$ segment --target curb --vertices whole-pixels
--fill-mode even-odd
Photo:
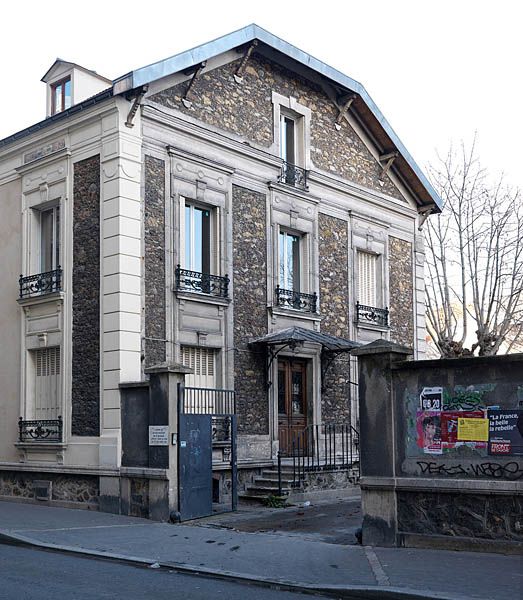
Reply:
[[[470,597],[433,593],[388,586],[364,586],[318,585],[266,578],[259,576],[251,576],[234,572],[167,562],[159,562],[153,559],[146,559],[132,556],[49,543],[0,530],[0,544],[40,548],[46,550],[123,563],[133,566],[149,567],[153,564],[159,564],[160,568],[172,570],[180,574],[199,575],[206,577],[231,581],[268,588],[314,595],[321,595],[347,600],[471,600]]]

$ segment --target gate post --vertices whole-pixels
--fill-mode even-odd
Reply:
[[[394,482],[396,474],[395,426],[396,412],[393,389],[392,363],[403,361],[412,353],[412,349],[384,340],[377,340],[350,352],[358,357],[359,377],[360,451],[362,506],[363,520],[362,531],[363,545],[396,546],[397,520]]]
[[[149,413],[149,467],[155,469],[165,469],[167,479],[149,479],[149,517],[154,520],[167,521],[175,513],[179,512],[178,499],[178,447],[177,443],[178,421],[178,383],[184,383],[186,374],[192,373],[192,369],[177,363],[162,363],[145,369],[145,373],[150,376]]]

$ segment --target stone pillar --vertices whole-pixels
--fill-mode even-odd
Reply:
[[[396,472],[395,426],[396,410],[393,391],[392,370],[393,363],[405,360],[412,354],[412,349],[384,340],[377,340],[351,352],[358,357],[359,373],[360,448],[361,481],[363,522],[363,545],[396,546],[397,523],[396,499],[394,487]]]
[[[191,369],[183,365],[175,363],[164,363],[144,369],[150,377],[149,408],[149,426],[168,426],[168,446],[149,446],[149,468],[165,469],[167,473],[167,480],[155,479],[149,479],[149,517],[154,520],[168,521],[172,513],[178,512],[178,445],[172,443],[174,434],[178,434],[178,383],[184,383],[186,374],[192,373]]]

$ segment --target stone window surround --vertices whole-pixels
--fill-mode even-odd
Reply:
[[[311,110],[307,107],[297,102],[295,98],[291,97],[287,97],[273,91],[272,93],[273,115],[273,137],[274,143],[273,150],[279,157],[281,144],[280,137],[280,125],[281,115],[284,114],[296,118],[296,165],[310,171],[311,166],[310,153],[310,132]]]
[[[276,207],[274,203],[278,199],[273,199],[273,206],[270,212],[271,216],[270,233],[268,237],[268,248],[269,256],[267,273],[269,298],[273,297],[271,306],[276,307],[275,289],[279,282],[279,233],[283,231],[300,236],[300,288],[299,292],[311,294],[318,291],[319,282],[316,263],[318,259],[318,245],[317,226],[312,219],[304,218],[301,203],[293,201],[291,205],[295,207],[288,210],[284,207]],[[322,299],[318,299],[318,310]]]
[[[363,252],[377,256],[376,288],[377,308],[384,308],[389,306],[388,263],[388,226],[373,222],[372,224],[361,218],[356,218],[353,224],[352,231],[352,253],[353,275],[353,294],[354,302],[350,309],[355,310],[355,304],[358,299],[359,278],[358,267],[358,253]],[[363,323],[359,323],[358,327],[368,327],[374,329],[378,328],[388,330],[377,325]]]

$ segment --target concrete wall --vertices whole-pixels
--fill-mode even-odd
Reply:
[[[21,243],[22,239],[21,232],[22,221],[21,216],[21,181],[17,180],[0,186],[0,209],[2,213],[0,228],[0,279],[0,344],[2,356],[0,364],[0,460],[7,461],[16,460],[16,450],[14,444],[18,438],[17,421],[20,415],[21,321],[21,310],[16,301],[19,295],[18,279],[22,271],[21,258],[22,254]]]
[[[423,545],[499,551],[521,550],[523,546],[523,443],[505,447],[503,455],[489,445],[488,428],[492,429],[499,410],[519,414],[523,413],[523,355],[424,361],[403,361],[409,350],[392,344],[370,344],[355,351],[360,364],[360,395],[362,491],[364,515],[363,540],[365,544],[388,545]],[[466,424],[484,425],[486,433],[475,433],[468,441],[462,430],[453,430],[459,418],[469,419]],[[424,433],[423,424],[428,417],[435,426],[435,437],[431,444]],[[429,392],[440,403],[431,410],[424,403]]]

